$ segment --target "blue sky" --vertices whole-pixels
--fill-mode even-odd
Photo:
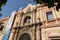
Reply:
[[[17,10],[21,7],[26,7],[29,2],[33,4],[36,4],[32,1],[34,0],[8,0],[5,6],[2,6],[1,14],[2,13],[3,14],[2,18],[6,17],[10,15],[12,11],[19,11]]]

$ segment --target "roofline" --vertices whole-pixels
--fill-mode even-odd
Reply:
[[[3,21],[7,20],[11,17],[9,15],[8,17],[2,18],[0,20]]]

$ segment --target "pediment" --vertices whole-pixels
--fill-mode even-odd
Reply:
[[[34,11],[33,10],[35,7],[36,6],[29,3],[24,9],[23,12],[26,13],[30,8],[30,11]]]

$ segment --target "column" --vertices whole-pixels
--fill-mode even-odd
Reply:
[[[14,40],[15,30],[13,29],[10,34],[9,39],[10,40]]]

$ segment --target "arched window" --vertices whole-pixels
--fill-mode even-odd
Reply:
[[[26,16],[24,19],[23,25],[27,24],[25,23],[29,24],[31,21],[31,17],[30,16]]]
[[[31,40],[31,38],[30,34],[26,33],[24,33],[24,35],[23,33],[19,39],[20,40]]]

